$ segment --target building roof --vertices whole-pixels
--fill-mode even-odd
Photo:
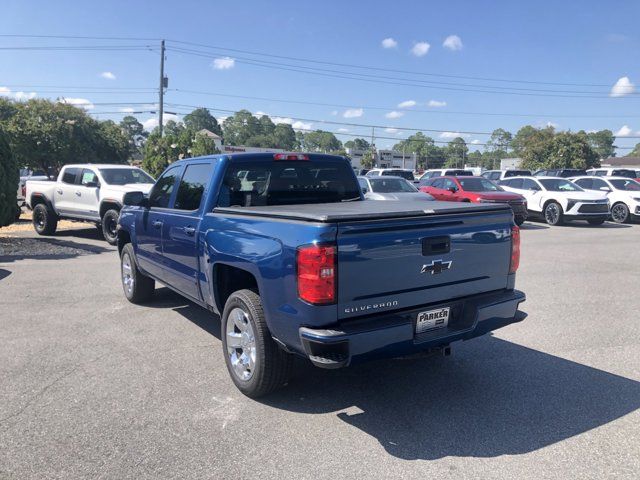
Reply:
[[[211,131],[207,129],[202,129],[196,133],[201,134],[214,139],[222,139],[220,136]]]
[[[603,159],[601,163],[602,167],[640,167],[640,157],[609,157],[611,158]]]

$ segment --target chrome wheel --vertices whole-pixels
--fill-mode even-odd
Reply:
[[[236,307],[229,314],[226,325],[226,344],[227,352],[234,374],[241,380],[246,381],[250,380],[253,375],[255,369],[256,355],[256,345],[253,327],[248,315],[243,309]]]
[[[559,206],[555,203],[551,203],[546,207],[545,212],[545,219],[548,224],[554,225],[557,223],[560,216],[560,210]]]
[[[134,279],[133,275],[131,258],[128,253],[124,253],[122,257],[122,278],[123,286],[127,294],[130,296],[133,294],[134,286]]]
[[[38,209],[34,211],[33,216],[33,220],[37,228],[44,229],[45,225],[45,216],[42,210]]]
[[[611,212],[611,216],[613,220],[617,223],[623,223],[627,220],[628,214],[628,209],[624,203],[618,203],[612,207]]]

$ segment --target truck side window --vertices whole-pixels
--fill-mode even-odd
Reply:
[[[173,167],[166,171],[157,181],[149,195],[149,203],[150,207],[154,207],[167,208],[172,194],[179,168],[177,167]]]
[[[187,166],[185,170],[179,185],[174,207],[176,209],[194,211],[199,209],[202,197],[209,183],[213,168],[213,164],[207,163],[205,164],[195,164]]]
[[[81,185],[85,186],[89,183],[98,183],[98,178],[96,174],[93,170],[88,169],[84,169],[82,170],[81,181]]]
[[[62,182],[69,184],[75,184],[76,177],[79,170],[78,168],[66,168],[64,171],[63,177],[62,178]]]
[[[363,179],[359,178],[358,181],[360,186],[364,193],[367,193],[369,190],[367,181]]]

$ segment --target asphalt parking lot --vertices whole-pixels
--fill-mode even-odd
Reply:
[[[332,478],[636,478],[640,477],[640,261],[638,257],[640,225],[622,225],[548,227],[540,223],[526,223],[522,233],[522,261],[516,286],[527,293],[527,319],[488,336],[453,346],[452,357],[377,362],[338,371],[322,371],[300,362],[289,387],[259,402],[241,396],[228,377],[222,357],[218,318],[161,287],[153,303],[143,307],[128,304],[121,291],[117,251],[95,237],[94,229],[62,231],[57,237],[43,238],[28,232],[0,240],[0,433],[0,478]]]

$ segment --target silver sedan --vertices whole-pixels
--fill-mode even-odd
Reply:
[[[435,200],[432,196],[426,193],[421,192],[411,183],[404,178],[392,176],[370,177],[359,176],[358,181],[362,190],[365,195],[365,199],[374,200],[395,201],[400,200],[429,201]]]

